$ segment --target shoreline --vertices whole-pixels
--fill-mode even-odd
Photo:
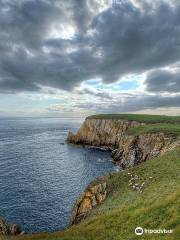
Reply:
[[[110,120],[106,121],[97,119],[97,120],[86,119],[76,134],[71,134],[73,141],[69,141],[69,134],[68,134],[66,142],[71,145],[77,147],[90,149],[94,149],[100,151],[105,151],[111,152],[112,161],[114,165],[121,166],[122,162],[119,165],[120,160],[126,161],[132,165],[126,165],[126,162],[123,162],[122,175],[128,171],[125,170],[134,171],[135,165],[143,166],[142,162],[143,163],[147,161],[157,157],[163,155],[167,152],[176,148],[180,145],[178,138],[167,137],[162,133],[154,133],[144,134],[137,136],[126,135],[125,133],[129,130],[129,122],[125,121],[116,121]],[[109,195],[112,190],[108,179],[115,178],[120,175],[115,172],[111,174],[106,174],[98,177],[89,183],[85,189],[82,194],[77,200],[75,204],[71,213],[71,220],[70,224],[64,230],[60,230],[61,232],[65,231],[69,231],[73,225],[79,223],[87,217],[100,205],[105,202],[106,199]],[[103,144],[100,146],[96,146],[99,141],[97,137],[103,142],[107,141],[107,145]],[[50,234],[50,232],[39,232],[38,233],[34,233],[31,235]],[[112,135],[104,140],[103,137],[107,135],[107,132],[111,134],[113,131],[113,135]],[[98,127],[104,126],[103,130],[96,129],[96,124],[98,120]],[[143,158],[143,154],[151,154],[147,157]],[[91,145],[93,144],[92,135],[95,139],[95,145]],[[135,128],[138,126],[133,121],[133,127]],[[117,138],[119,142],[119,150],[117,147]],[[133,162],[128,162],[132,157],[133,155]],[[107,127],[106,124],[111,124],[111,128]],[[125,129],[122,135],[121,128]],[[137,157],[141,157],[137,163]],[[112,138],[115,144],[115,145],[112,144]],[[121,135],[117,135],[119,130]],[[85,139],[85,143],[83,144],[83,139]],[[91,144],[87,144],[88,140]],[[52,234],[53,234],[57,231],[53,231]],[[75,140],[77,136],[77,143]]]

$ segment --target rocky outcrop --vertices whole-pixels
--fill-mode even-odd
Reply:
[[[4,219],[0,217],[0,236],[3,235],[10,235],[14,236],[16,235],[20,235],[24,234],[24,230],[23,232],[16,224],[10,224],[12,225],[6,223],[5,219]]]
[[[130,128],[138,127],[146,124],[133,121],[104,119],[86,119],[76,134],[69,132],[67,139],[68,142],[74,144],[78,144],[107,150],[111,150],[112,154],[113,161],[120,165],[123,168],[128,168],[155,157],[160,154],[161,154],[178,146],[180,146],[180,140],[165,136],[163,133],[144,134],[137,136],[132,135],[128,135],[127,130]],[[84,218],[88,216],[91,211],[105,200],[108,194],[108,188],[104,177],[99,180],[97,180],[89,185],[81,196],[77,201],[73,209],[71,221],[71,224],[75,224],[81,222]],[[145,182],[140,182],[138,176],[130,174],[129,186],[133,189],[138,191],[142,193],[144,188]]]
[[[146,124],[133,121],[104,119],[86,119],[76,134],[70,133],[68,134],[67,141],[70,143],[76,144],[89,145],[105,149],[108,149],[112,151],[112,156],[113,160],[123,168],[131,167],[154,157],[160,154],[173,144],[174,139],[165,137],[163,133],[153,134],[146,134],[137,136],[127,135],[127,129],[137,127]]]
[[[137,136],[127,134],[127,130],[130,128],[138,127],[146,124],[133,121],[104,119],[86,119],[76,134],[69,132],[67,139],[68,142],[74,144],[78,144],[107,150],[111,150],[112,154],[113,161],[120,165],[123,168],[128,168],[155,157],[160,154],[172,149],[180,145],[180,140],[165,136],[163,133],[144,134]],[[73,209],[71,221],[71,224],[76,224],[83,220],[91,211],[105,200],[108,194],[108,189],[107,184],[104,178],[99,179],[89,185],[81,196],[77,201]],[[145,182],[139,182],[138,176],[134,176],[129,173],[131,177],[129,184],[129,186],[138,191],[142,193],[144,186]],[[138,179],[138,182],[135,180]]]
[[[111,149],[111,150],[118,147],[121,139],[124,134],[129,128],[136,127],[143,125],[145,124],[133,121],[120,120],[102,119],[86,119],[76,134],[69,132],[67,139],[68,143],[87,145]]]
[[[74,206],[72,213],[71,221],[71,225],[74,224],[76,224],[83,220],[89,214],[92,209],[96,207],[100,204],[103,203],[107,196],[107,184],[105,180],[101,178],[91,183],[86,189],[81,196],[77,201]]]
[[[174,140],[170,138],[165,137],[163,133],[159,133],[157,134],[147,134],[136,136],[125,136],[120,140],[118,148],[113,150],[112,152],[112,156],[113,160],[119,164],[122,168],[127,168],[138,164],[145,161],[153,158],[157,156],[166,149],[173,144]]]

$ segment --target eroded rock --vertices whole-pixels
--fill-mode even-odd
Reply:
[[[137,127],[146,124],[133,121],[122,120],[100,119],[86,119],[76,134],[70,132],[68,135],[67,140],[69,143],[80,144],[111,150],[112,154],[113,161],[118,164],[123,168],[126,168],[134,166],[140,163],[153,158],[166,151],[166,149],[170,149],[175,146],[178,144],[174,144],[174,140],[170,137],[167,138],[163,133],[151,134],[145,134],[137,136],[127,135],[127,129]]]
[[[140,123],[135,121],[118,120],[104,119],[86,119],[76,134],[69,132],[67,139],[68,143],[80,144],[92,146],[109,148],[111,150],[112,150],[118,147],[121,138],[127,129],[144,125],[144,123]]]
[[[89,185],[81,196],[76,202],[72,212],[71,223],[72,224],[76,224],[78,223],[87,216],[92,209],[96,207],[100,204],[104,202],[107,197],[107,185],[104,179],[99,179],[94,182],[93,182]]]
[[[159,133],[157,134],[147,134],[136,136],[128,136],[123,137],[119,143],[119,147],[120,148],[116,149],[115,160],[122,168],[126,168],[131,167],[145,161],[153,158],[159,155],[162,151],[173,143],[173,139],[167,138],[166,139],[163,133]]]
[[[24,231],[21,230],[20,227],[15,224],[13,224],[9,225],[5,220],[5,219],[0,217],[0,235],[10,235],[14,236],[16,235],[20,235],[24,234]]]

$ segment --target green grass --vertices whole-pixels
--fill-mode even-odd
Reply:
[[[180,228],[178,228],[180,222],[178,209],[180,205],[180,188],[179,190],[180,182],[179,174],[180,170],[180,148],[177,149],[158,157],[148,161],[129,170],[127,170],[114,174],[110,174],[106,176],[107,181],[110,192],[106,201],[92,212],[90,216],[85,221],[78,225],[73,226],[66,230],[61,232],[37,234],[18,237],[12,239],[31,240],[113,240],[134,240],[138,239],[145,240],[179,240]],[[138,226],[149,229],[172,229],[174,230],[173,234],[145,234],[141,236],[135,236],[134,229]],[[140,179],[137,181],[145,182],[145,186],[142,194],[134,190],[128,186],[129,177],[128,172],[138,175]]]
[[[180,116],[175,116],[155,115],[135,114],[100,114],[98,115],[93,115],[86,118],[89,119],[120,119],[124,120],[142,122],[147,124],[147,125],[129,129],[127,133],[131,135],[137,135],[151,133],[159,133],[161,132],[168,136],[179,137],[180,135]]]
[[[175,123],[180,124],[180,116],[171,116],[159,115],[155,115],[137,114],[99,114],[97,115],[93,115],[86,118],[89,119],[119,119],[131,121],[134,121],[148,123]]]
[[[180,124],[161,124],[157,123],[159,124],[150,124],[134,128],[129,129],[127,132],[128,134],[133,135],[138,135],[152,133],[159,133],[161,132],[168,136],[177,137],[179,137],[180,135]]]

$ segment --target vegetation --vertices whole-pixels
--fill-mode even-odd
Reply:
[[[168,136],[177,137],[179,137],[180,135],[180,124],[161,124],[157,123],[159,124],[150,124],[134,128],[132,128],[128,130],[128,134],[133,135],[138,135],[150,133],[159,133],[161,132]]]
[[[130,121],[134,121],[146,123],[152,123],[150,124],[157,123],[173,123],[180,124],[180,116],[173,116],[159,115],[155,115],[137,114],[99,114],[97,115],[93,115],[86,118],[89,119],[122,119]]]
[[[180,229],[178,225],[180,222],[178,210],[180,203],[179,199],[180,195],[180,191],[179,187],[180,181],[179,177],[180,161],[180,150],[178,147],[177,149],[158,157],[148,161],[129,170],[107,175],[107,181],[110,192],[106,201],[92,212],[90,216],[84,221],[81,224],[73,226],[66,230],[61,232],[38,234],[17,237],[14,239],[29,240],[111,240],[133,240],[137,239],[150,240],[172,240],[179,239]],[[138,226],[149,229],[174,229],[173,234],[144,234],[141,236],[135,236],[134,229]],[[138,181],[145,182],[143,193],[132,189],[129,185],[129,176],[128,172],[139,177]]]
[[[101,114],[97,115],[93,115],[86,118],[89,119],[119,119],[131,121],[135,121],[140,122],[148,124],[146,125],[129,129],[128,132],[131,135],[137,135],[149,133],[158,133],[162,132],[166,135],[170,135],[174,137],[179,137],[180,135],[180,116],[176,116],[156,115],[136,114]]]

